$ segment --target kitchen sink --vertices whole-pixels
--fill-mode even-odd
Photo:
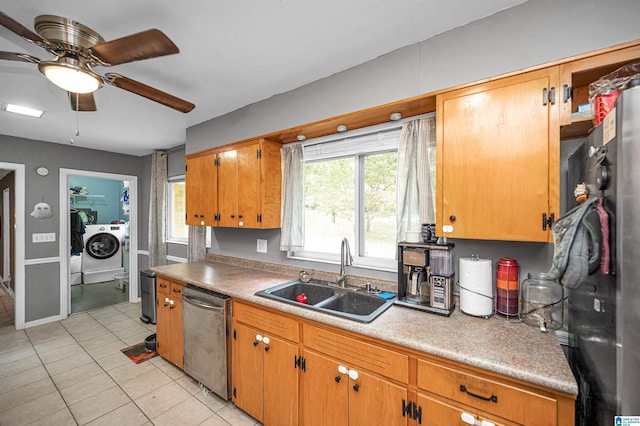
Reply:
[[[322,308],[354,315],[360,315],[364,316],[369,315],[385,304],[385,300],[381,298],[361,293],[349,292],[341,295],[340,297],[334,298],[321,305]]]
[[[307,283],[303,283],[299,280],[294,280],[257,292],[255,295],[325,313],[365,323],[371,322],[381,314],[393,304],[393,299],[383,299],[374,294],[364,293],[341,287],[332,287],[326,282],[313,280]],[[296,300],[302,293],[306,298],[306,303],[301,303]]]

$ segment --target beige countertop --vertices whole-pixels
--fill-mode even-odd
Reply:
[[[488,319],[473,317],[456,310],[450,317],[446,317],[394,305],[369,324],[365,324],[257,296],[254,293],[296,278],[289,275],[220,262],[202,261],[154,267],[153,270],[165,276],[228,295],[233,298],[252,302],[267,307],[413,349],[529,382],[574,395],[578,393],[577,385],[560,345],[556,341],[554,333],[545,333],[517,321],[507,321],[504,317],[496,315]]]

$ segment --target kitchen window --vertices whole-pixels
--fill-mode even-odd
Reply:
[[[400,122],[352,132],[348,135],[333,135],[333,140],[308,141],[304,146],[305,169],[305,225],[304,250],[289,254],[291,257],[328,262],[339,262],[341,241],[345,236],[349,240],[355,266],[386,270],[393,270],[395,266],[396,244],[396,184],[397,152],[400,133]]]
[[[178,177],[169,178],[167,192],[167,241],[173,243],[184,244],[188,244],[189,229],[185,222],[186,214],[186,194],[185,179],[183,175]],[[207,227],[206,234],[206,241],[207,247],[210,247],[211,237],[210,227]]]

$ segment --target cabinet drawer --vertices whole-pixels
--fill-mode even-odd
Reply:
[[[555,425],[557,421],[557,400],[525,389],[513,386],[424,360],[418,360],[417,387],[444,397],[521,424],[550,425]]]
[[[233,315],[234,321],[242,322],[272,334],[295,342],[299,342],[299,328],[297,321],[286,317],[238,302],[233,302]]]
[[[181,300],[182,298],[182,288],[184,285],[184,283],[173,281],[171,281],[171,289],[170,293],[172,299],[177,299]]]
[[[166,278],[158,276],[157,279],[157,290],[158,294],[168,295],[170,294],[171,284],[170,280]]]
[[[311,348],[317,351],[331,356],[352,366],[357,366],[393,379],[403,383],[408,383],[408,356],[402,354],[329,331],[305,324],[303,334],[305,347]]]

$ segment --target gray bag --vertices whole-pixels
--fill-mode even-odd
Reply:
[[[554,253],[552,265],[548,274],[550,279],[558,280],[561,285],[568,288],[577,288],[587,276],[596,272],[599,266],[601,251],[601,236],[600,221],[595,207],[598,197],[592,197],[582,204],[573,209],[553,224],[552,229],[554,240]]]

